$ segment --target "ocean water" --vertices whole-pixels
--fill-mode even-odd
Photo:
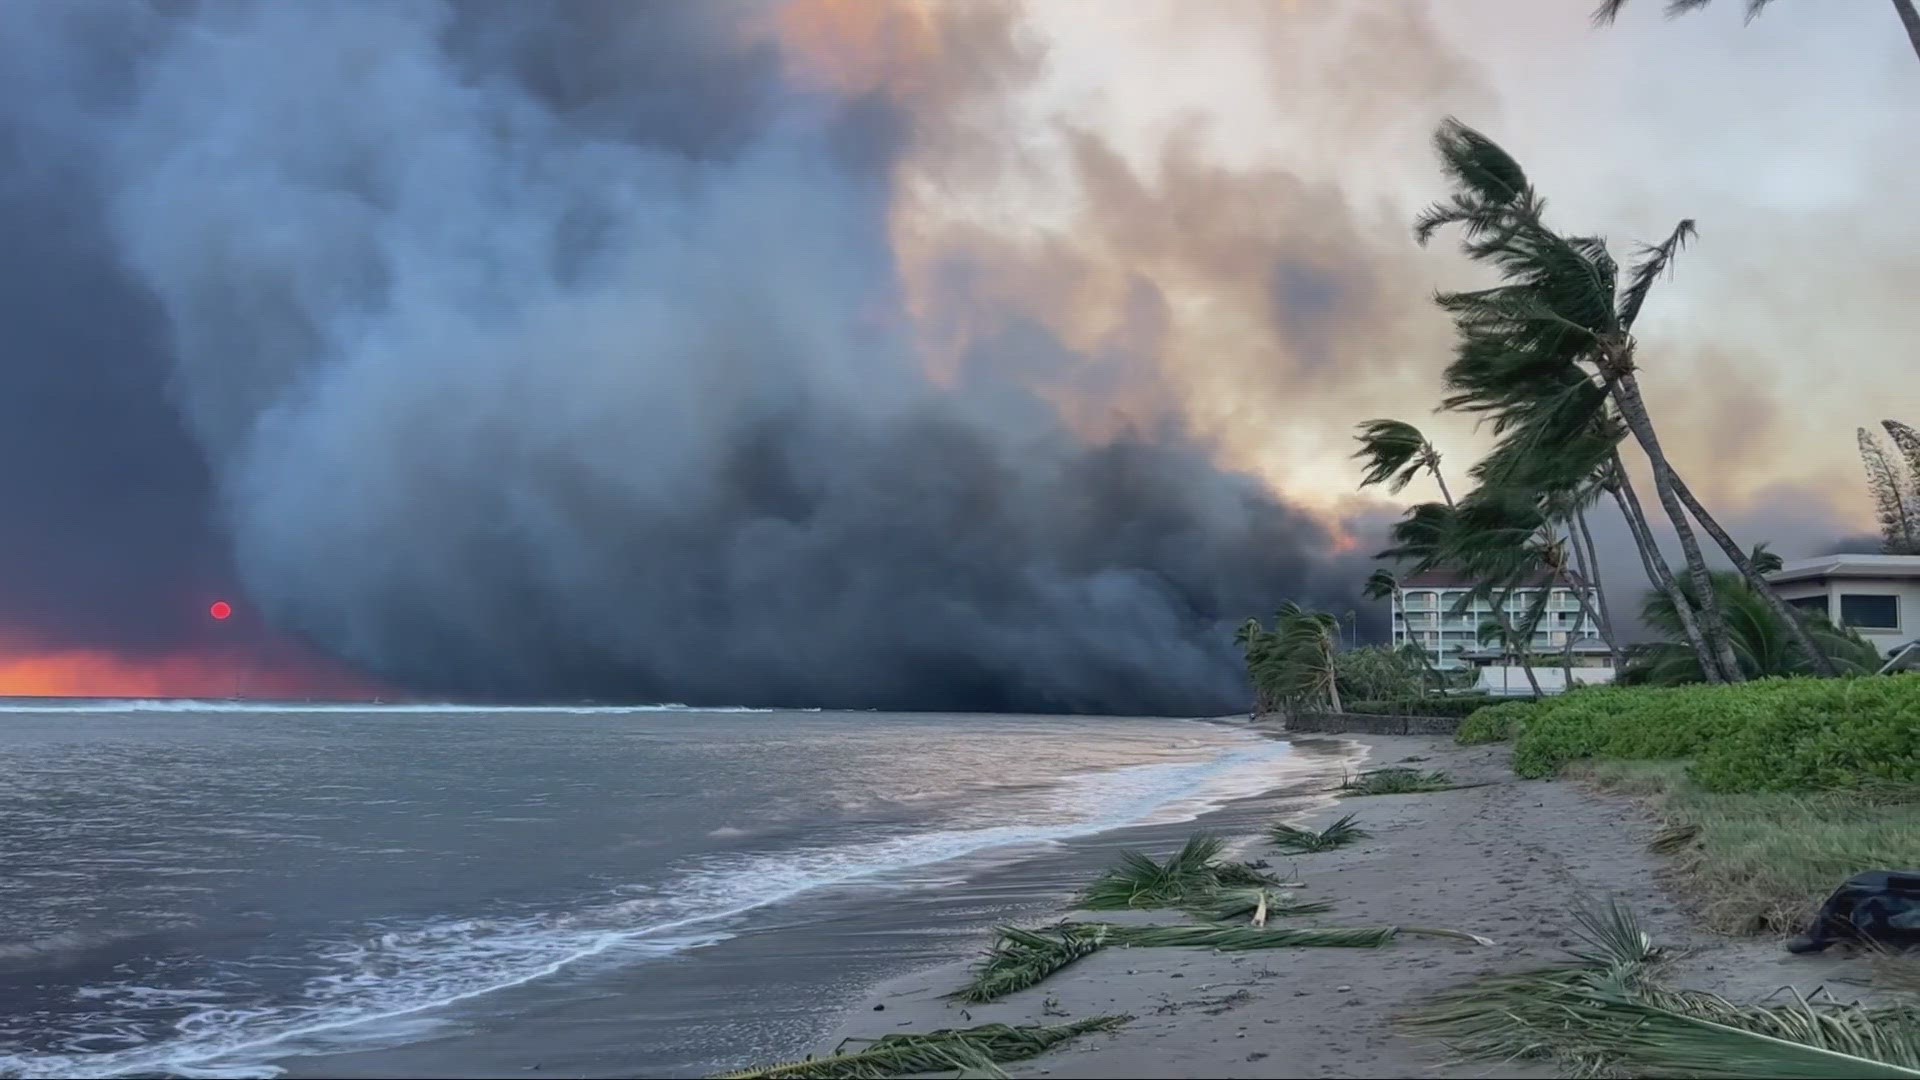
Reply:
[[[560,1001],[617,1000],[624,1022],[581,1073],[674,1075],[765,1052],[792,1052],[859,988],[849,981],[936,957],[926,933],[961,935],[1051,898],[1005,890],[981,904],[996,868],[1118,831],[1173,827],[1274,787],[1293,762],[1289,744],[1226,725],[1177,720],[614,709],[179,705],[171,703],[101,703],[0,712],[0,1076],[276,1076],[319,1054],[374,1075],[458,1075],[508,1069],[503,1057],[407,1054],[406,1048],[475,1046],[514,1016],[558,1015]],[[806,946],[808,927],[863,926],[859,962],[836,972],[836,948]],[[709,1017],[749,990],[783,1002],[763,1020]],[[899,950],[873,928],[881,911],[899,920]]]

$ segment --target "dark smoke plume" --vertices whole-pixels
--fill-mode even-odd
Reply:
[[[440,692],[851,707],[1192,713],[1245,706],[1231,624],[1291,597],[1345,611],[1361,568],[1333,559],[1324,526],[1210,462],[1206,448],[1165,422],[1098,446],[1081,442],[1021,380],[1023,370],[1072,371],[1074,357],[1043,328],[1014,321],[978,342],[960,386],[934,386],[909,340],[886,231],[890,166],[916,139],[915,120],[878,98],[842,98],[794,82],[755,5],[711,3],[415,4],[16,4],[0,8],[6,353],[0,367],[1,490],[7,498],[5,617],[85,643],[188,635],[155,613],[234,566],[248,594],[274,623],[396,684]]]

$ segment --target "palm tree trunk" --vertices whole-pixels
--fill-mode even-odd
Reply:
[[[1595,619],[1600,635],[1607,646],[1616,672],[1624,666],[1624,657],[1615,639],[1611,617],[1600,575],[1599,560],[1584,511],[1575,512],[1574,521],[1578,531],[1569,530],[1581,575],[1585,580],[1599,609]],[[1584,609],[1587,605],[1586,595],[1583,591],[1580,598]]]
[[[1823,677],[1836,677],[1839,673],[1829,657],[1817,647],[1804,625],[1802,613],[1784,602],[1752,564],[1751,560],[1709,513],[1680,478],[1674,475],[1673,480],[1678,497],[1726,554],[1754,591],[1784,623],[1795,642],[1807,656],[1816,673]]]
[[[1635,491],[1617,453],[1612,462],[1615,482],[1609,489],[1614,496],[1627,523],[1646,572],[1653,585],[1668,597],[1681,624],[1683,635],[1694,652],[1704,678],[1710,683],[1725,682],[1701,629],[1691,602],[1680,589],[1654,539]]]
[[[1712,587],[1710,573],[1685,510],[1676,493],[1675,472],[1661,448],[1632,371],[1628,369],[1612,381],[1612,393],[1621,413],[1652,465],[1657,494],[1676,531],[1699,602],[1702,630],[1724,677],[1730,682],[1746,681],[1729,644],[1727,626]]]
[[[1544,694],[1532,666],[1531,636],[1534,628],[1528,627],[1525,641],[1518,638],[1519,631],[1505,610],[1507,595],[1496,598],[1496,611],[1502,624],[1509,647],[1514,653],[1514,658],[1519,660],[1535,700],[1543,699]]]
[[[1920,11],[1917,11],[1913,0],[1893,0],[1893,4],[1907,34],[1909,41],[1917,56],[1920,56]]]
[[[1530,640],[1521,647],[1516,658],[1519,659],[1535,700],[1542,700],[1545,696],[1532,665],[1531,641]]]
[[[1455,503],[1442,474],[1436,462],[1429,462],[1429,470],[1433,476],[1447,506],[1454,507]]]

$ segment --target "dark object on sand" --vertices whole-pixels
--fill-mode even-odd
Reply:
[[[1786,946],[1792,953],[1815,953],[1841,942],[1898,950],[1920,947],[1920,871],[1871,871],[1854,875],[1828,898],[1805,933],[1790,940]]]

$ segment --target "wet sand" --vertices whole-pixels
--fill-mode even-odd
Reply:
[[[1564,959],[1570,911],[1580,900],[1613,896],[1631,905],[1657,942],[1694,950],[1676,966],[1679,982],[1753,1000],[1791,983],[1807,990],[1848,972],[1844,959],[1791,957],[1774,941],[1716,939],[1698,931],[1656,881],[1657,860],[1644,847],[1654,828],[1631,804],[1562,782],[1517,782],[1508,768],[1506,747],[1463,748],[1435,738],[1350,736],[1376,766],[1404,763],[1448,770],[1457,782],[1487,786],[1427,794],[1310,803],[1301,820],[1318,826],[1353,810],[1373,838],[1337,851],[1294,857],[1264,853],[1307,887],[1302,896],[1335,901],[1335,911],[1303,921],[1321,925],[1412,925],[1464,930],[1496,939],[1492,949],[1444,939],[1402,937],[1382,950],[1304,949],[1228,954],[1179,949],[1106,949],[1025,991],[989,1005],[961,1007],[944,998],[966,979],[966,963],[919,972],[882,985],[815,1049],[827,1053],[841,1038],[993,1022],[1032,1024],[1123,1012],[1137,1018],[1115,1032],[1088,1036],[1039,1059],[1007,1067],[1015,1077],[1518,1077],[1555,1075],[1538,1064],[1455,1061],[1442,1047],[1407,1036],[1395,1021],[1433,993],[1487,973],[1534,967]]]
[[[1350,766],[1352,746],[1329,740],[1302,740],[1268,792],[1185,822],[1133,827],[1054,844],[931,866],[890,886],[821,890],[763,909],[724,929],[735,936],[667,958],[574,969],[433,1013],[431,1029],[409,1031],[403,1022],[383,1044],[368,1045],[364,1028],[348,1033],[355,1042],[331,1048],[318,1039],[276,1062],[290,1077],[692,1077],[801,1056],[849,1015],[859,1015],[863,1033],[898,1031],[911,1019],[859,1004],[872,987],[905,974],[966,962],[984,946],[995,923],[1042,921],[1058,910],[1122,848],[1170,849],[1196,829],[1245,838],[1273,818],[1326,802],[1323,792]]]

